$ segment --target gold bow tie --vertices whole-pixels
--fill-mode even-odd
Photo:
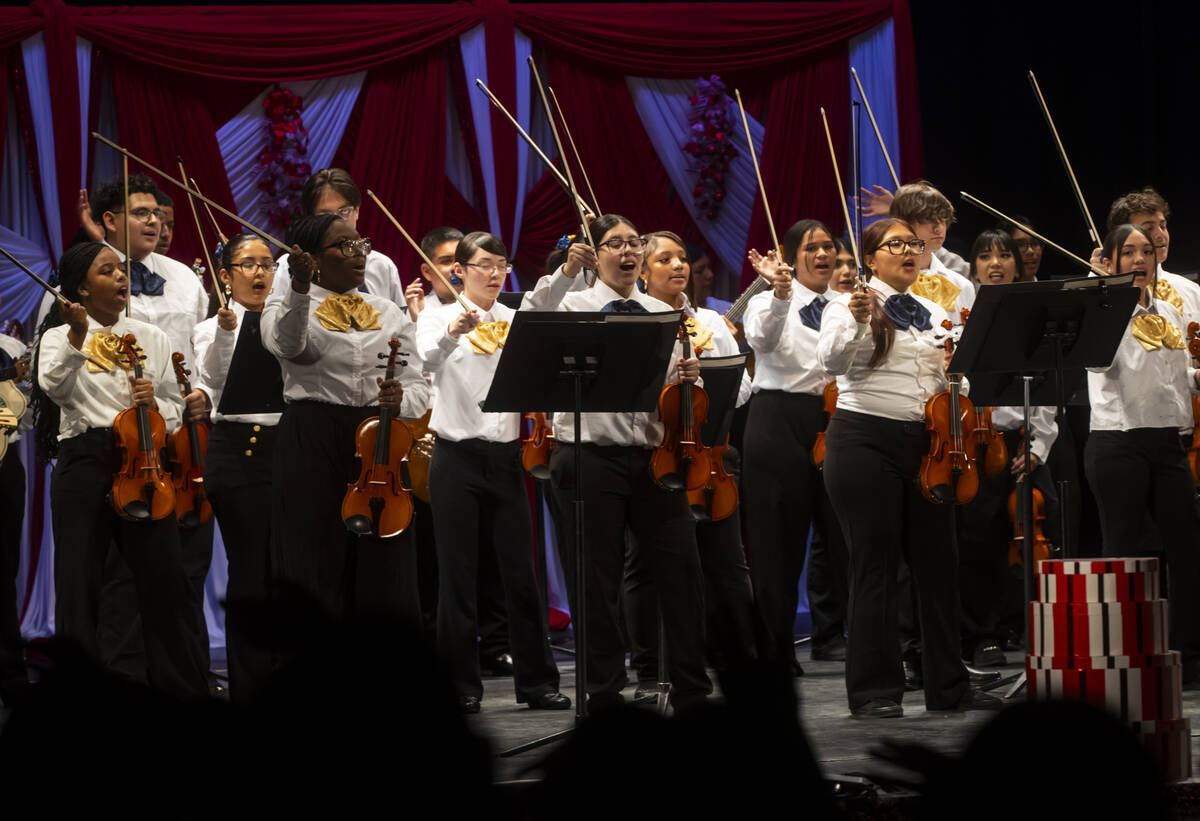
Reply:
[[[82,351],[88,356],[87,369],[90,373],[108,372],[112,370],[114,365],[118,365],[127,370],[131,370],[131,365],[124,351],[122,338],[114,333],[93,333],[86,341]]]
[[[707,350],[714,350],[714,345],[712,341],[713,333],[710,329],[700,323],[693,317],[687,317],[685,320],[685,330],[691,338],[691,345],[694,351]]]
[[[953,315],[955,311],[957,298],[961,292],[960,288],[948,279],[940,275],[922,272],[915,283],[911,287],[911,293],[934,302]]]
[[[475,353],[489,355],[495,353],[497,349],[502,348],[507,338],[509,330],[509,323],[505,321],[483,322],[466,335]]]
[[[1134,317],[1132,324],[1132,336],[1148,351],[1156,350],[1164,347],[1175,350],[1181,349],[1185,347],[1180,330],[1160,315],[1146,313]]]
[[[1172,286],[1170,282],[1161,278],[1157,278],[1154,290],[1154,294],[1156,298],[1167,302],[1178,310],[1183,314],[1183,301],[1181,296],[1176,289]]]
[[[346,332],[353,327],[362,330],[375,330],[382,329],[379,320],[381,314],[358,294],[329,294],[314,313],[326,329],[337,332]]]

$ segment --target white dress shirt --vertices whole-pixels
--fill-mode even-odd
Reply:
[[[819,339],[818,358],[823,368],[837,377],[839,391],[837,408],[903,421],[922,421],[927,399],[949,387],[943,368],[944,356],[942,321],[949,317],[941,307],[929,300],[914,296],[930,313],[931,330],[920,331],[913,327],[904,330],[896,329],[893,344],[886,358],[875,369],[867,366],[875,348],[869,323],[857,323],[848,307],[852,294],[840,294],[825,310]],[[879,293],[881,299],[900,293],[876,276],[867,286]],[[964,395],[969,389],[964,379]]]
[[[1157,313],[1176,326],[1182,335],[1184,331],[1182,315],[1166,301],[1151,299],[1149,309],[1137,304],[1110,366],[1088,369],[1088,387],[1091,404],[1090,430],[1114,430],[1125,431],[1140,428],[1159,428],[1192,429],[1193,421],[1189,392],[1195,392],[1194,372],[1186,349],[1173,350],[1165,347],[1148,351],[1132,335],[1133,319],[1142,314]]]
[[[381,329],[338,332],[326,329],[315,315],[317,309],[332,292],[312,283],[308,294],[300,294],[292,289],[290,281],[286,280],[281,294],[279,287],[268,299],[260,323],[264,347],[279,359],[283,375],[285,401],[309,400],[345,406],[364,407],[378,405],[379,390],[376,379],[384,374],[376,366],[384,363],[377,355],[389,353],[389,340],[397,336],[406,366],[397,365],[396,378],[402,385],[403,395],[399,416],[408,419],[419,418],[429,406],[430,388],[422,375],[422,365],[415,346],[415,326],[401,309],[385,298],[370,293],[346,292],[357,294],[378,311]]]
[[[364,283],[368,293],[383,297],[406,311],[407,303],[404,297],[404,290],[397,267],[388,256],[373,249],[367,256]],[[289,269],[288,254],[284,254],[277,261],[278,267],[273,287],[277,291],[291,289],[291,279]]]
[[[419,314],[416,331],[417,349],[427,371],[431,373],[436,397],[429,425],[439,438],[457,442],[467,439],[479,439],[491,442],[514,442],[520,435],[521,413],[484,413],[478,406],[488,394],[501,354],[501,348],[492,354],[476,353],[465,333],[454,339],[448,332],[448,327],[462,312],[462,307],[456,301],[427,308]],[[516,312],[497,300],[487,312],[463,296],[464,300],[478,312],[481,322],[511,322]]]
[[[133,372],[115,364],[111,370],[93,373],[87,368],[88,358],[84,352],[73,347],[68,339],[69,325],[63,324],[45,331],[39,343],[37,379],[40,387],[61,409],[58,440],[63,440],[82,434],[90,428],[111,428],[118,413],[132,406],[130,378]],[[143,376],[153,382],[158,411],[163,418],[168,433],[175,431],[181,424],[184,403],[171,363],[172,345],[166,334],[155,326],[122,315],[113,326],[102,326],[89,315],[88,338],[97,333],[134,334],[145,358],[142,362]]]
[[[772,289],[752,296],[743,318],[743,326],[747,342],[756,354],[752,391],[775,390],[820,396],[831,377],[820,364],[817,353],[819,333],[802,323],[799,311],[818,298],[833,300],[837,293],[829,290],[819,294],[793,281],[790,301],[777,299]]]
[[[192,345],[192,333],[196,325],[208,316],[209,298],[195,272],[185,264],[153,252],[140,261],[150,270],[165,279],[163,292],[159,297],[140,294],[129,299],[131,317],[159,328],[168,336],[172,352],[182,352],[190,369],[195,361]],[[114,248],[122,263],[125,256]]]
[[[968,278],[947,267],[937,256],[933,256],[928,270],[923,273],[941,276],[950,281],[960,289],[959,294],[956,299],[954,315],[950,317],[953,324],[958,325],[962,324],[961,317],[961,311],[965,309],[970,310],[973,306],[976,294],[974,283]]]
[[[26,402],[26,409],[18,421],[18,427],[8,437],[9,445],[19,441],[21,437],[20,431],[29,430],[32,426],[32,407],[29,401],[30,390],[20,387],[21,383],[13,382],[25,396]],[[14,361],[24,356],[27,351],[26,345],[18,339],[7,334],[0,333],[0,349],[4,350]]]
[[[225,383],[243,324],[246,307],[231,299],[229,304],[237,319],[237,325],[232,332],[219,327],[216,316],[210,317],[196,326],[192,339],[196,357],[192,384],[194,388],[203,390],[211,399],[211,418],[213,422],[225,421],[272,426],[278,424],[281,413],[220,414],[217,409],[220,403]]]
[[[730,332],[723,316],[715,311],[707,308],[693,308],[685,298],[685,310],[695,317],[696,321],[712,332],[713,350],[701,350],[699,358],[733,356],[741,353],[738,343]],[[752,390],[752,380],[744,369],[735,407],[741,407],[750,397]]]
[[[1185,324],[1180,330],[1186,335],[1187,324],[1193,322],[1200,322],[1200,285],[1185,277],[1165,271],[1160,264],[1157,276],[1171,285],[1179,295],[1183,304],[1181,313]]]
[[[656,409],[649,412],[621,413],[583,413],[581,417],[581,441],[599,445],[626,446],[653,448],[661,443],[664,431]],[[625,299],[603,282],[598,279],[590,289],[570,290],[574,283],[559,270],[549,277],[543,277],[526,297],[521,309],[553,310],[553,296],[562,292],[561,301],[557,306],[558,310],[576,312],[599,311],[611,301]],[[573,413],[554,413],[553,424],[555,438],[560,442],[573,442],[575,438]],[[660,313],[673,311],[670,306],[641,292],[638,288],[634,287],[629,299],[638,302],[650,313]],[[664,376],[664,386],[677,381],[676,361],[684,352],[677,341]]]
[[[1048,406],[1036,406],[1031,408],[1030,420],[1031,450],[1041,463],[1045,463],[1058,434],[1056,418],[1056,408]],[[992,406],[992,426],[998,431],[1007,431],[1018,430],[1024,426],[1024,406]],[[1019,454],[1009,453],[1010,459]]]

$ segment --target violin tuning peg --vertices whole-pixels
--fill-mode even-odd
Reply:
[[[376,365],[375,368],[378,369],[385,369],[386,371],[386,366],[384,365]]]
[[[378,359],[387,359],[389,355],[390,354],[384,353],[378,353],[377,356]]]
[[[403,367],[409,366],[407,360],[400,360],[398,364]]]

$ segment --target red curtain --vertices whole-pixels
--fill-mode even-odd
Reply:
[[[895,43],[895,84],[897,100],[903,103],[898,108],[900,179],[902,184],[923,177],[923,141],[919,105],[919,93],[912,23],[908,0],[895,0],[893,31]]]

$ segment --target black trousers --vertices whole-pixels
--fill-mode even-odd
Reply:
[[[478,636],[478,589],[480,553],[493,551],[510,620],[515,689],[518,703],[558,689],[559,677],[549,646],[547,616],[535,575],[530,510],[520,461],[520,442],[494,443],[478,440],[451,441],[439,439],[430,467],[430,491],[438,552],[439,584],[437,635],[439,652],[450,668],[460,695],[482,697]]]
[[[405,621],[419,631],[420,619],[416,556],[411,527],[391,539],[357,536],[347,531],[340,513],[348,482],[356,481],[360,473],[355,469],[355,432],[361,420],[378,414],[378,407],[352,407],[305,401],[288,404],[279,424],[273,457],[271,496],[271,542],[270,565],[277,579],[311,593],[332,614],[339,617],[357,614],[376,614]]]
[[[765,644],[760,649],[762,655],[775,662],[794,658],[794,627],[799,595],[798,586],[803,569],[810,527],[816,532],[809,564],[818,584],[817,608],[814,612],[814,641],[818,644],[832,640],[842,632],[840,617],[845,599],[838,603],[839,594],[844,596],[847,558],[820,470],[812,463],[811,452],[817,434],[825,425],[822,396],[762,390],[752,398],[744,438],[742,485],[742,506],[745,514],[754,594]]]
[[[261,601],[267,598],[270,579],[271,493],[272,462],[277,431],[275,427],[223,421],[214,426],[209,440],[205,466],[205,487],[221,532],[228,560],[228,579],[225,601],[235,603]],[[252,702],[273,669],[272,649],[260,646],[249,639],[247,627],[241,623],[242,610],[227,607],[225,629],[231,700],[243,704]]]
[[[491,544],[491,534],[481,532],[479,538],[477,597],[477,615],[479,638],[478,652],[481,660],[490,660],[512,651],[504,585],[497,559],[497,551]],[[525,479],[522,472],[522,484]]]
[[[921,456],[927,451],[927,434],[923,425],[841,410],[833,416],[826,436],[825,480],[848,546],[850,561],[849,629],[846,670],[849,705],[853,710],[878,697],[900,703],[904,689],[898,633],[897,565],[902,555],[911,569],[918,605],[923,654],[926,707],[930,709],[954,709],[968,692],[968,674],[959,656],[959,604],[953,506],[930,504],[921,494],[918,479]]]
[[[1191,472],[1177,430],[1143,428],[1126,431],[1091,431],[1085,449],[1085,469],[1099,508],[1105,557],[1137,555],[1145,531],[1144,524],[1148,512],[1159,531],[1166,554],[1169,589],[1170,647],[1182,652],[1188,661],[1200,661],[1200,555],[1200,522]]]
[[[23,696],[28,685],[27,670],[23,655],[23,643],[20,633],[16,581],[20,558],[20,544],[25,504],[25,473],[17,445],[11,443],[0,465],[0,701],[10,707]]]
[[[637,447],[601,446],[584,443],[582,449],[584,520],[587,637],[588,691],[590,696],[618,694],[626,685],[625,646],[620,627],[626,527],[634,534],[636,550],[646,552],[663,611],[670,677],[676,704],[701,699],[712,690],[704,665],[704,625],[697,616],[704,608],[700,565],[693,518],[684,493],[666,491],[654,484],[649,470],[650,450]],[[578,612],[580,592],[575,589],[574,511],[574,446],[564,442],[552,450],[550,463],[552,486],[562,518],[564,568],[572,612]]]
[[[178,528],[174,515],[154,522],[131,522],[118,517],[107,498],[111,488],[114,462],[113,436],[110,429],[95,429],[60,443],[60,454],[51,479],[52,520],[55,540],[56,628],[59,635],[75,639],[96,658],[101,658],[98,630],[99,599],[106,553],[110,542],[115,542],[131,574],[141,622],[150,685],[181,696],[203,696],[207,694],[207,665],[198,648],[207,635],[199,603],[185,573]]]
[[[697,522],[696,537],[704,584],[706,648],[709,665],[718,670],[727,670],[757,658],[754,601],[748,566],[742,546],[740,517],[736,509],[731,516],[716,522]],[[647,551],[639,551],[631,535],[624,579],[624,607],[631,648],[631,664],[642,683],[657,681],[658,648],[659,644],[658,615],[659,600]]]

